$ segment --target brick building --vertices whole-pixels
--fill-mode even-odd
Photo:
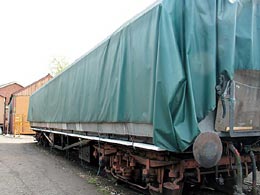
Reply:
[[[24,88],[23,86],[17,83],[13,82],[12,83],[8,83],[3,85],[0,85],[0,97],[1,95],[0,102],[0,127],[6,134],[6,132],[7,118],[8,109],[7,106],[11,96],[13,93]]]
[[[52,76],[49,74],[44,77],[33,83],[13,93],[10,99],[9,104],[9,130],[8,128],[9,133],[11,133],[15,135],[18,134],[34,134],[34,133],[30,128],[30,124],[27,120],[27,115],[29,103],[29,99],[32,94],[50,80],[52,79]]]

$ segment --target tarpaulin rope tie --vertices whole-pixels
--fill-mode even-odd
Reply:
[[[236,85],[237,84],[253,89],[257,89],[260,90],[260,87],[248,85],[249,84],[245,84],[238,81],[234,81]]]

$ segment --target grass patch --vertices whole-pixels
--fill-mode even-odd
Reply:
[[[94,177],[89,178],[87,181],[89,184],[95,184],[96,186],[97,182],[98,179]]]
[[[98,190],[98,192],[102,193],[104,195],[110,195],[111,194],[109,190],[104,187],[99,187]]]

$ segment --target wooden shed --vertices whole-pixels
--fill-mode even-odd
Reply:
[[[15,92],[24,88],[24,87],[17,83],[13,82],[5,84],[1,85],[0,86],[0,126],[4,132],[5,133],[7,133],[6,128],[8,123],[7,119],[8,113],[8,109],[7,105],[10,99],[11,95]]]
[[[20,90],[12,94],[9,104],[9,111],[10,109],[9,116],[9,124],[10,132],[14,134],[14,135],[21,134],[34,134],[34,132],[30,129],[30,125],[28,121],[27,120],[27,116],[29,103],[29,99],[32,94],[50,80],[52,79],[52,77],[49,73],[48,75]]]

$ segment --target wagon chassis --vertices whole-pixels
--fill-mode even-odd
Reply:
[[[182,193],[184,182],[187,178],[193,178],[193,184],[202,184],[208,176],[214,176],[217,184],[221,186],[224,185],[226,179],[232,177],[235,183],[234,188],[234,194],[242,195],[243,191],[242,186],[243,180],[252,171],[252,190],[253,194],[257,194],[256,183],[256,171],[260,161],[260,148],[257,141],[254,146],[245,146],[239,150],[233,145],[231,141],[223,141],[224,151],[222,156],[218,163],[214,168],[206,169],[202,167],[193,157],[191,152],[187,152],[181,155],[165,151],[149,144],[134,143],[129,141],[115,140],[114,144],[112,139],[108,143],[106,138],[67,133],[62,131],[33,128],[36,133],[36,139],[41,142],[44,140],[51,148],[56,148],[60,150],[68,151],[73,148],[78,147],[80,152],[79,156],[84,160],[90,162],[92,157],[97,160],[100,169],[106,173],[110,173],[115,178],[142,190],[148,190],[153,194],[155,193],[162,194],[165,190],[170,191],[172,195],[177,195]],[[90,149],[87,153],[83,149],[92,147],[92,154]],[[69,141],[71,137],[78,139],[77,141]],[[54,135],[59,137],[54,139]],[[84,155],[89,157],[84,159]]]

